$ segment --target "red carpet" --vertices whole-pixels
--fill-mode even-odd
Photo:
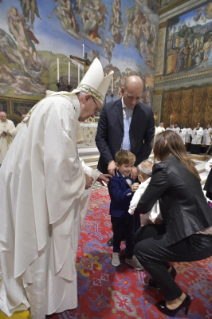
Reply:
[[[154,305],[155,302],[163,299],[162,294],[154,289],[147,288],[148,275],[144,272],[134,270],[124,262],[124,256],[122,259],[122,264],[117,269],[111,265],[111,256],[112,248],[108,247],[106,243],[112,233],[111,230],[110,217],[108,213],[109,205],[109,198],[107,189],[103,188],[97,190],[93,190],[88,212],[81,235],[79,243],[77,259],[78,281],[79,305],[77,309],[64,312],[60,314],[49,316],[52,319],[126,319],[130,318],[143,319],[155,318],[159,319],[167,317],[159,312]],[[205,319],[212,319],[212,258],[200,262],[186,263],[178,263],[174,265],[177,271],[176,280],[184,291],[188,292],[192,298],[192,303],[187,317],[181,309],[176,318]]]

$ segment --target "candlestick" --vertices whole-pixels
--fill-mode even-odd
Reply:
[[[83,60],[84,58],[84,53],[85,55],[84,48],[84,44],[82,44],[83,48]]]
[[[113,101],[114,94],[112,92],[111,97],[111,101]]]
[[[78,86],[80,82],[80,65],[78,63]]]
[[[111,91],[113,95],[113,75],[112,77],[111,86]]]
[[[70,92],[72,88],[72,87],[69,83],[67,87],[68,92]]]
[[[59,58],[57,58],[57,82],[59,82]]]
[[[70,84],[70,62],[68,62],[68,84]]]
[[[58,88],[58,91],[60,91],[60,85],[59,80],[56,84]]]

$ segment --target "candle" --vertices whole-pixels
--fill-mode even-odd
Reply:
[[[70,62],[68,62],[68,83],[70,86]]]
[[[82,44],[83,48],[83,60],[84,58],[84,44]]]
[[[172,116],[170,116],[170,126],[172,121]]]
[[[78,63],[78,86],[80,82],[80,65]]]
[[[57,81],[59,84],[59,58],[57,58]]]
[[[112,77],[111,86],[111,91],[113,95],[113,75]]]

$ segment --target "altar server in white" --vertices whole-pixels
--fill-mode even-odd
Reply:
[[[180,129],[178,134],[180,135],[180,136],[182,140],[184,145],[185,145],[185,142],[186,130],[183,125],[182,123],[180,126]]]
[[[193,129],[192,134],[192,138],[190,152],[193,154],[199,154],[200,151],[200,147],[203,134],[203,130],[204,129],[200,128],[199,124],[197,124],[196,128]]]
[[[204,138],[204,143],[203,142],[202,140],[202,143],[206,145],[208,149],[209,145],[211,145],[211,135],[212,131],[211,126],[210,124],[207,124],[207,126],[205,130],[203,132],[203,136],[205,139]]]
[[[185,143],[188,144],[190,144],[191,140],[192,130],[189,125],[188,123],[186,126],[186,128]]]
[[[0,112],[0,165],[1,165],[11,144],[13,140],[14,134],[13,136],[13,131],[15,128],[13,121],[7,119],[7,114],[4,112]]]
[[[7,154],[0,170],[0,262],[2,270],[2,284],[0,290],[0,308],[7,316],[11,316],[15,311],[30,309],[32,319],[44,319],[46,314],[58,313],[70,309],[76,308],[78,304],[77,289],[77,275],[75,265],[79,235],[86,214],[91,192],[91,185],[95,180],[109,182],[109,175],[104,175],[86,166],[79,157],[77,149],[77,126],[78,120],[83,121],[100,110],[112,77],[112,73],[104,77],[103,69],[99,60],[95,59],[79,85],[72,93],[62,92],[47,92],[47,96],[32,108],[25,118],[22,126]]]
[[[156,135],[164,131],[165,131],[164,125],[163,122],[160,122],[159,126],[156,128],[156,134],[155,132]]]

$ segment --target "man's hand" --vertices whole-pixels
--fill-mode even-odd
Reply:
[[[138,188],[139,186],[139,183],[136,183],[132,184],[131,188],[134,193]]]
[[[115,175],[116,166],[115,161],[113,161],[113,160],[109,162],[108,167],[108,173],[113,176]]]
[[[93,181],[93,177],[86,174],[85,175],[86,180],[85,189],[89,189],[92,185]]]
[[[134,167],[133,165],[131,172],[130,176],[131,176],[132,179],[136,180],[138,174],[137,173],[137,167]]]
[[[112,176],[113,175],[107,174],[100,174],[97,180],[99,182],[104,186],[106,185],[104,184],[108,185],[109,181]]]

